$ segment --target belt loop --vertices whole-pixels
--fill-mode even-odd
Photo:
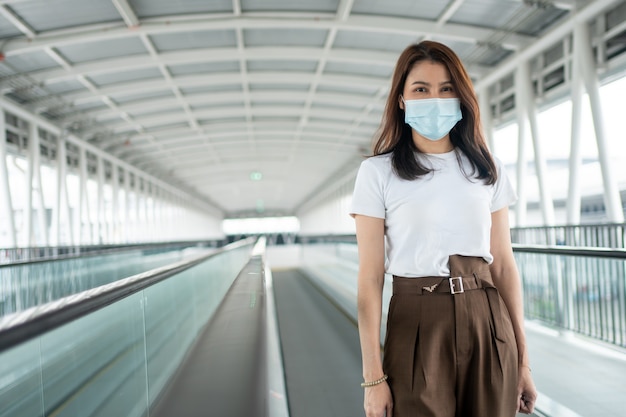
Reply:
[[[479,276],[477,272],[473,272],[472,276],[473,275],[476,281],[477,287],[479,288],[483,288],[483,283]]]

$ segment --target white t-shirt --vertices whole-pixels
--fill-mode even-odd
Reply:
[[[415,180],[405,180],[398,177],[393,168],[390,153],[369,158],[361,163],[355,185],[350,214],[358,214],[385,219],[386,256],[385,269],[388,274],[406,277],[439,276],[450,276],[448,258],[452,254],[483,257],[488,263],[492,263],[493,257],[490,252],[491,213],[510,205],[517,197],[501,162],[496,158],[498,181],[493,185],[486,185],[484,181],[476,178],[467,179],[461,170],[457,158],[457,150],[442,154],[415,154],[428,166],[436,170]],[[466,174],[472,174],[472,166],[468,158],[459,150]]]

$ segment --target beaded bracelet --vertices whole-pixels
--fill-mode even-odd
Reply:
[[[384,376],[379,379],[373,381],[365,382],[361,383],[361,387],[371,387],[379,384],[387,380],[388,379],[388,375],[386,373]]]

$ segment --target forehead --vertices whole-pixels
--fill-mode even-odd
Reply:
[[[450,81],[450,74],[446,67],[441,63],[428,60],[422,60],[414,64],[408,72],[406,82],[409,83],[416,81],[423,81],[431,83],[436,82]]]

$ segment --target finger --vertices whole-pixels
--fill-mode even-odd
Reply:
[[[518,410],[516,410],[520,413],[527,414],[527,409],[525,401],[523,398],[520,398],[518,404]]]
[[[526,401],[523,399],[520,400],[519,412],[525,414],[530,414],[533,412],[534,406],[533,402],[529,401]]]

